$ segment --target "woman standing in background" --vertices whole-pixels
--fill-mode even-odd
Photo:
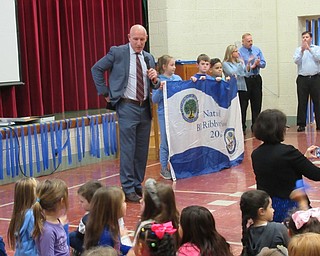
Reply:
[[[222,65],[223,67],[223,71],[226,77],[228,76],[232,77],[233,76],[237,79],[237,83],[239,99],[241,111],[242,121],[242,128],[245,135],[246,125],[246,115],[245,113],[247,109],[245,106],[246,106],[248,100],[247,97],[247,88],[245,80],[246,68],[246,67],[243,60],[239,57],[239,53],[236,45],[229,45],[226,49],[225,54]]]

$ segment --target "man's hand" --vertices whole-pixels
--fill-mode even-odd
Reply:
[[[156,84],[157,83],[158,75],[156,70],[152,68],[148,69],[147,72],[148,77],[152,82],[152,83]]]
[[[301,49],[302,53],[304,50],[310,50],[310,46],[309,45],[306,41],[302,41]]]

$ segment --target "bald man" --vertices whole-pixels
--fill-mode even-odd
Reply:
[[[149,53],[143,50],[148,37],[147,33],[144,27],[140,25],[133,25],[128,36],[129,43],[123,45],[111,47],[107,55],[100,59],[91,69],[93,78],[99,95],[103,95],[108,102],[115,106],[118,118],[120,134],[120,180],[127,201],[138,203],[142,195],[142,183],[144,179],[149,147],[149,143],[151,124],[151,113],[149,95],[150,89],[154,89],[159,88],[160,84],[155,67],[154,57]],[[108,83],[105,80],[105,72],[110,71]]]

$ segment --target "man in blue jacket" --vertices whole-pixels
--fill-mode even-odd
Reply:
[[[123,45],[111,47],[108,53],[91,68],[92,74],[98,93],[104,96],[107,102],[115,106],[118,118],[120,134],[120,179],[127,201],[132,202],[139,202],[142,195],[142,188],[141,184],[144,179],[149,147],[149,141],[151,125],[151,104],[149,98],[150,88],[158,88],[160,84],[155,68],[155,62],[153,56],[149,53],[143,50],[148,36],[144,27],[140,25],[133,25],[128,35],[129,43]],[[107,85],[104,76],[106,71],[110,71]]]

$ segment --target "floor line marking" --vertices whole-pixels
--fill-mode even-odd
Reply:
[[[161,164],[160,163],[160,162],[152,164],[145,166],[148,168],[149,167],[153,167]]]
[[[119,176],[121,174],[117,173],[115,174],[110,175],[103,177],[99,178],[98,180],[100,181],[108,179]],[[68,190],[74,189],[79,187],[85,184],[86,183],[80,183],[82,184],[78,184],[73,186],[68,187]],[[8,205],[13,205],[13,202],[11,202],[4,204],[0,205],[0,209],[2,207],[10,206]],[[145,167],[149,168],[147,167],[152,167],[158,165],[160,165],[160,163],[154,163],[156,164],[152,164]]]
[[[2,207],[10,206],[8,205],[13,205],[13,202],[11,202],[4,204],[0,205],[0,209]]]
[[[254,139],[254,137],[252,137],[244,139],[244,141],[249,141]]]
[[[103,177],[102,177],[97,180],[101,181],[103,180],[112,178],[120,175],[119,173],[115,173],[117,174],[110,175]],[[69,191],[71,189],[77,188],[85,184],[86,183],[83,183],[69,187],[68,186]],[[146,166],[146,168],[151,167],[158,165],[160,165],[160,161],[159,163],[151,164]]]
[[[1,221],[10,221],[12,219],[4,218],[0,218]]]
[[[100,181],[111,178],[118,176],[119,176],[119,173],[118,173],[116,174],[115,174],[103,177],[98,179]],[[80,183],[82,184],[78,184],[73,186],[68,187],[69,191],[71,189],[77,188],[85,184],[86,183]]]
[[[242,246],[242,243],[240,242],[236,242],[226,241],[230,244],[235,245]]]

